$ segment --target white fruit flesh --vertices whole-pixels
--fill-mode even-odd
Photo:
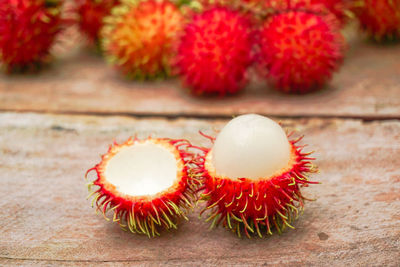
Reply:
[[[137,143],[131,146],[124,148],[111,158],[106,167],[105,173],[105,177],[108,182],[114,185],[119,192],[132,196],[154,195],[167,189],[172,186],[177,178],[178,167],[176,159],[173,153],[161,145],[147,141],[143,143]]]
[[[217,137],[211,152],[212,154],[212,162],[217,175],[232,178],[245,178],[254,179],[271,177],[281,170],[288,166],[291,156],[291,147],[285,133],[279,124],[266,117],[254,114],[247,114],[235,118],[228,123],[222,130]]]

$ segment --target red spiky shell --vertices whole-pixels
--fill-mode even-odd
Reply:
[[[131,1],[125,2],[118,6],[113,11],[113,15],[106,18],[103,34],[104,40],[104,48],[106,56],[110,62],[118,68],[128,77],[141,79],[148,78],[154,78],[158,76],[168,76],[170,73],[170,60],[172,52],[172,45],[183,25],[184,19],[181,13],[173,3],[167,1],[146,0],[148,1]]]
[[[225,7],[214,7],[200,14],[195,15],[190,23],[186,25],[178,46],[175,63],[184,85],[188,87],[195,94],[215,94],[222,95],[236,93],[246,85],[247,81],[246,73],[247,69],[252,62],[252,51],[253,37],[251,25],[247,18],[238,12]]]
[[[210,209],[210,215],[206,221],[212,221],[211,228],[220,224],[241,236],[242,231],[250,238],[251,234],[256,234],[262,238],[264,229],[267,234],[272,235],[272,228],[274,228],[280,233],[287,227],[294,228],[290,223],[294,221],[302,211],[305,198],[299,188],[318,183],[308,180],[308,174],[316,171],[316,167],[310,161],[315,159],[308,156],[312,153],[306,153],[302,151],[303,146],[297,146],[296,144],[301,138],[298,139],[290,141],[291,147],[291,160],[286,168],[274,176],[256,180],[245,178],[234,179],[218,176],[212,164],[212,154],[210,149],[203,149],[204,152],[203,165],[197,169],[197,173],[203,177],[202,193],[200,199],[206,202],[206,206],[201,213]]]
[[[296,10],[311,11],[320,14],[327,14],[331,13],[338,19],[341,25],[345,25],[346,21],[347,21],[347,17],[346,13],[348,9],[348,4],[345,3],[345,0],[265,0],[265,7],[273,11],[274,12],[279,11],[292,10]]]
[[[177,224],[181,218],[187,219],[185,215],[185,210],[192,206],[192,202],[196,188],[198,185],[196,178],[192,177],[191,170],[195,160],[194,155],[187,150],[192,146],[187,140],[176,140],[164,138],[140,140],[136,138],[131,138],[122,144],[113,143],[115,144],[109,148],[108,153],[102,156],[102,161],[94,167],[88,170],[85,176],[87,178],[89,172],[96,171],[97,177],[98,178],[88,184],[89,191],[92,191],[89,197],[93,196],[92,206],[97,205],[97,211],[101,211],[107,221],[109,218],[105,215],[109,211],[113,211],[113,222],[117,222],[123,229],[130,230],[132,233],[145,234],[151,237],[159,236],[159,230],[166,229],[177,228]],[[173,154],[176,160],[178,169],[177,177],[173,185],[165,190],[154,195],[131,196],[118,191],[114,185],[109,183],[105,176],[105,170],[110,159],[126,147],[142,143],[150,142],[165,148]],[[98,186],[98,189],[92,190],[92,186]]]
[[[0,60],[8,71],[33,69],[37,63],[43,63],[49,59],[49,51],[55,39],[56,34],[60,32],[62,27],[62,20],[60,16],[62,2],[59,0],[9,0],[5,1],[0,1]]]
[[[354,10],[360,22],[361,28],[369,34],[378,41],[386,39],[390,40],[400,38],[400,0],[363,0],[357,2],[361,3],[355,7]]]
[[[118,0],[75,0],[76,4],[75,12],[78,14],[78,21],[79,28],[82,33],[86,35],[90,43],[95,43],[99,40],[99,36],[100,30],[103,25],[103,19],[110,14],[112,8],[121,2]]]
[[[267,19],[261,27],[259,45],[260,51],[259,62],[260,70],[270,83],[277,89],[284,92],[304,93],[321,88],[332,77],[332,73],[337,70],[343,58],[344,45],[344,39],[340,32],[335,20],[329,20],[328,16],[321,16],[306,12],[300,11],[291,11],[277,14]]]

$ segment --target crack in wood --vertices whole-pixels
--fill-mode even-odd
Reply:
[[[61,111],[57,112],[44,110],[32,110],[26,109],[22,110],[0,109],[0,113],[10,112],[17,113],[34,113],[38,114],[61,115],[69,115],[73,116],[77,115],[96,116],[103,116],[107,117],[114,116],[133,117],[138,118],[160,118],[170,120],[181,119],[179,118],[188,119],[215,120],[225,120],[245,113],[237,113],[230,115],[226,115],[220,114],[216,115],[199,114],[183,113],[179,114],[163,113],[141,113],[119,112],[100,112],[90,111],[86,112],[76,111]],[[281,115],[265,113],[258,113],[258,114],[274,118],[281,119],[333,119],[356,120],[360,120],[364,122],[396,120],[400,120],[400,115],[341,115],[319,114],[309,114],[287,115]]]

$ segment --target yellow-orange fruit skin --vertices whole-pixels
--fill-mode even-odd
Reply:
[[[112,10],[112,15],[105,18],[105,23],[102,32],[102,47],[107,60],[129,78],[134,79],[147,79],[170,76],[171,71],[171,62],[173,47],[174,43],[178,36],[184,23],[184,18],[179,9],[172,3],[166,0],[162,1],[151,0],[143,1],[133,1],[124,2]]]

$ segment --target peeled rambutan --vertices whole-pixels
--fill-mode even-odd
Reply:
[[[296,145],[299,139],[289,141],[287,136],[279,124],[263,116],[252,114],[238,116],[232,120],[221,130],[216,139],[209,137],[214,143],[211,149],[204,148],[203,165],[199,167],[198,172],[204,178],[201,199],[207,202],[203,211],[210,210],[210,215],[207,221],[212,221],[212,227],[221,224],[225,227],[231,229],[240,236],[243,231],[250,238],[250,233],[257,234],[261,237],[264,229],[270,235],[273,227],[280,233],[287,227],[294,228],[290,223],[299,215],[303,208],[304,197],[299,188],[316,182],[309,181],[307,174],[317,171],[311,162],[310,154],[302,151],[303,146]]]
[[[252,51],[253,37],[251,24],[248,19],[237,11],[233,11],[227,7],[215,7],[194,16],[192,21],[186,25],[178,46],[175,61],[175,65],[185,87],[189,87],[193,94],[216,94],[222,96],[226,94],[232,94],[237,92],[245,86],[247,82],[246,72],[252,61]]]
[[[118,68],[126,75],[131,78],[143,79],[168,76],[170,73],[170,62],[172,51],[172,46],[179,32],[183,26],[184,21],[184,17],[176,6],[168,1],[159,1],[153,0],[141,1],[131,0],[123,3],[113,9],[111,16],[106,17],[103,34],[103,46],[105,54],[109,61]]]
[[[361,28],[378,41],[387,40],[400,39],[400,0],[363,0],[358,2],[362,4],[356,6],[354,10],[360,22]]]
[[[180,218],[186,218],[185,210],[190,207],[198,184],[195,178],[191,176],[191,168],[196,159],[190,151],[191,144],[187,140],[157,139],[150,138],[142,140],[130,138],[124,143],[111,145],[106,155],[102,155],[102,161],[86,173],[86,178],[89,172],[96,171],[97,179],[89,183],[89,191],[92,191],[89,197],[93,196],[92,205],[96,204],[98,210],[102,212],[105,218],[109,220],[106,215],[107,211],[113,211],[113,221],[118,223],[123,229],[129,230],[133,233],[145,234],[151,237],[158,236],[161,229],[176,228]],[[98,186],[94,191],[92,186]]]
[[[103,21],[104,17],[110,14],[112,8],[121,2],[118,0],[75,0],[76,4],[75,11],[78,16],[77,21],[80,29],[82,33],[86,35],[90,43],[94,44],[98,42],[100,30],[103,25]]]
[[[265,0],[265,7],[275,12],[280,11],[294,10],[311,11],[320,14],[333,14],[339,21],[341,25],[344,25],[347,20],[348,4],[346,4],[346,0]]]
[[[321,88],[327,81],[331,79],[332,74],[339,66],[342,61],[345,44],[344,38],[341,34],[337,22],[328,16],[321,16],[301,11],[290,11],[277,14],[269,18],[264,22],[260,32],[259,48],[260,52],[258,60],[261,72],[275,88],[283,92],[304,93]]]
[[[62,0],[9,0],[7,1],[0,1],[0,61],[8,71],[32,70],[39,64],[48,61],[49,57],[49,51],[54,41],[57,34],[61,31],[63,23],[60,16]]]

